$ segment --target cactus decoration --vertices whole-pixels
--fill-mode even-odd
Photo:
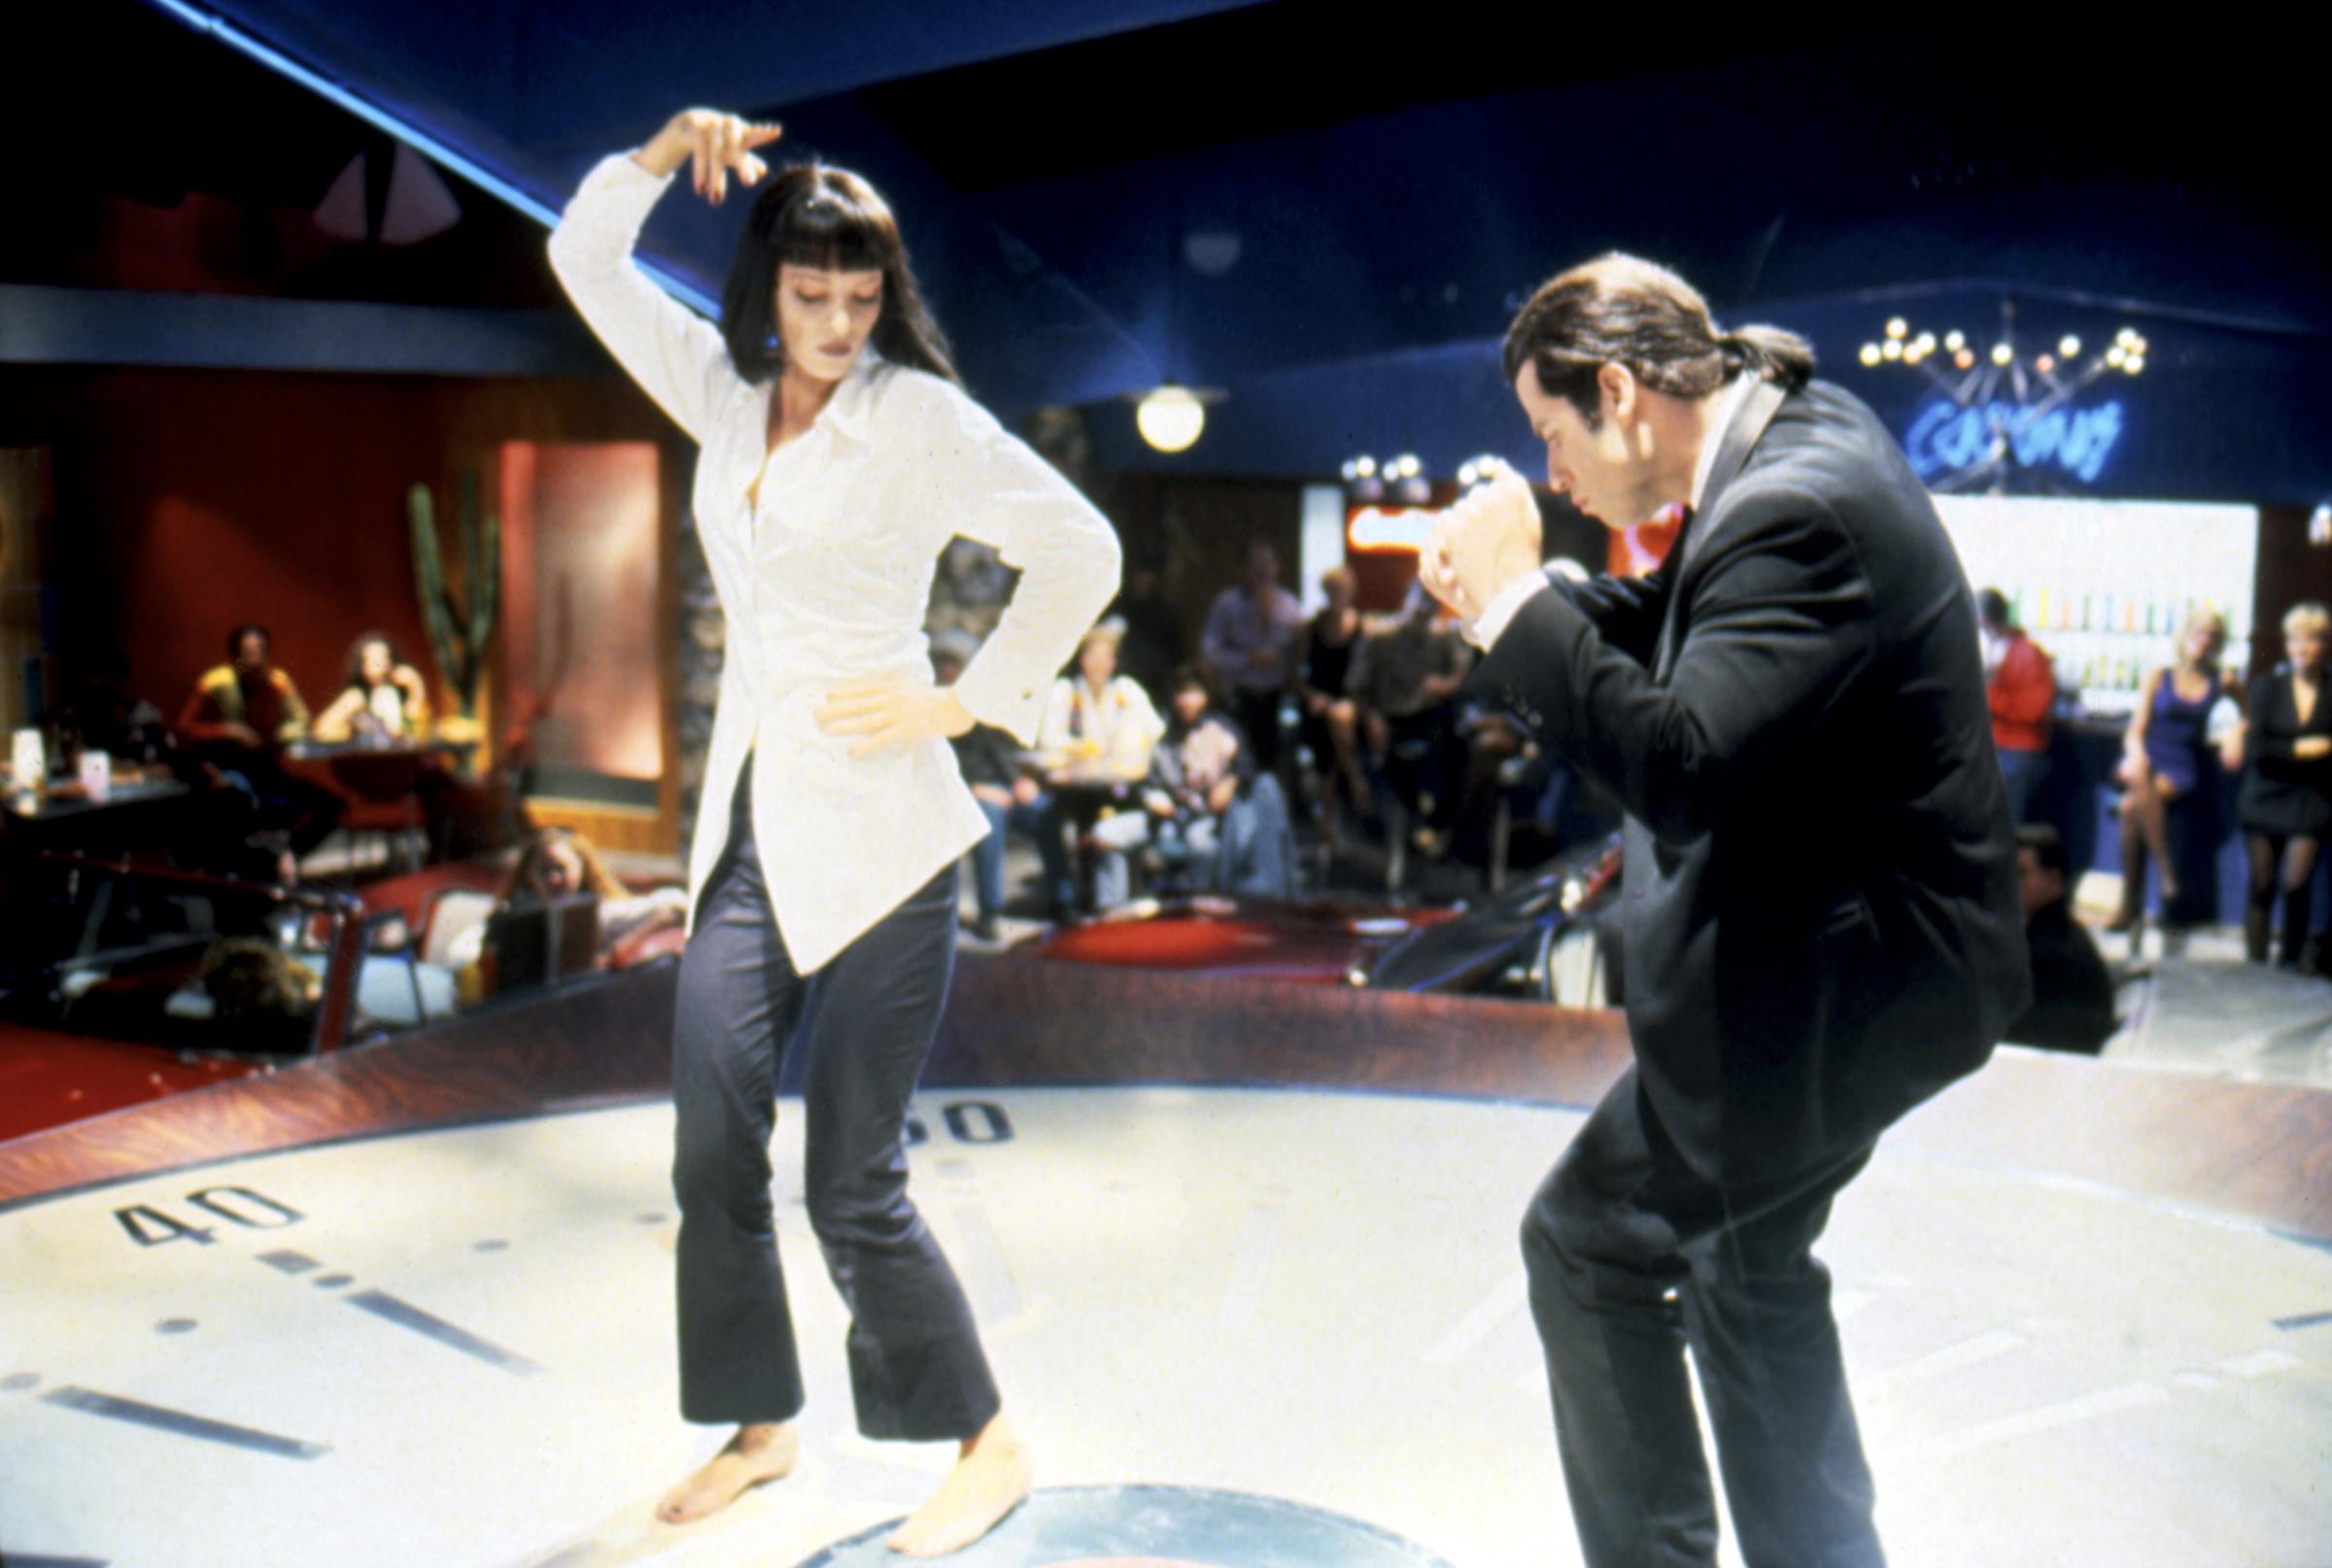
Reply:
[[[496,513],[480,513],[478,479],[474,471],[463,471],[458,482],[460,516],[467,604],[461,604],[446,584],[431,491],[417,483],[408,495],[417,590],[428,633],[439,666],[454,690],[463,718],[473,717],[488,639],[497,614],[500,583],[500,523]]]

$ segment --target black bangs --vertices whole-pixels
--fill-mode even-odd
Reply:
[[[841,271],[886,271],[898,258],[897,233],[886,213],[878,218],[832,188],[817,188],[783,206],[775,216],[775,232],[769,237],[770,247],[780,263]]]
[[[888,361],[928,371],[960,384],[943,337],[924,306],[891,210],[872,186],[849,170],[805,163],[776,171],[754,200],[722,295],[721,330],[735,367],[747,382],[764,383],[785,367],[773,314],[777,269],[784,264],[848,272],[876,271],[884,276],[883,309],[871,337],[874,348]]]

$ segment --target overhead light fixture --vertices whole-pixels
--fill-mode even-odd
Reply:
[[[1137,405],[1136,420],[1139,432],[1150,447],[1168,455],[1185,451],[1197,441],[1205,426],[1205,408],[1199,396],[1186,387],[1164,383],[1145,395]]]
[[[2120,428],[2121,405],[2110,401],[2082,409],[2073,401],[2104,376],[2138,377],[2149,368],[2149,344],[2136,325],[2122,324],[2095,349],[2085,349],[2083,335],[2059,328],[2045,336],[2018,331],[2016,300],[2002,299],[2000,330],[1976,339],[1955,326],[1938,338],[1903,316],[1889,317],[1856,353],[1863,365],[1885,376],[1899,366],[1922,373],[1939,399],[1921,408],[1904,438],[1923,478],[1939,493],[1966,490],[1983,483],[2005,489],[2011,469],[2056,460],[2088,481]],[[1929,438],[1947,426],[1955,431],[1948,453]]]

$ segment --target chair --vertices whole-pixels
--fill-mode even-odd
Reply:
[[[352,750],[331,757],[330,781],[346,801],[339,826],[353,837],[369,834],[384,842],[384,859],[394,862],[401,871],[419,871],[426,857],[427,834],[420,814],[418,785],[430,757],[408,750],[372,752]]]
[[[596,970],[599,960],[599,896],[583,893],[551,900],[526,900],[497,908],[487,918],[484,950],[495,995],[542,986]]]

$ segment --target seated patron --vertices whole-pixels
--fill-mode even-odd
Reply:
[[[232,1049],[269,1055],[297,1055],[309,1049],[323,990],[322,976],[268,940],[252,936],[216,940],[206,955],[199,975],[203,990],[210,997],[223,1040]]]
[[[1145,817],[1134,799],[1134,787],[1149,774],[1153,748],[1166,728],[1143,687],[1115,670],[1118,632],[1105,624],[1088,631],[1080,643],[1073,673],[1054,682],[1039,723],[1036,745],[1059,800],[1064,789],[1077,796],[1076,825],[1082,835],[1081,847],[1091,857],[1094,907],[1116,908],[1130,898],[1130,875],[1126,853],[1146,838]],[[1105,797],[1104,791],[1122,796],[1122,801]]]
[[[687,897],[684,889],[672,885],[635,893],[607,868],[590,838],[570,829],[553,826],[536,832],[522,850],[500,901],[506,905],[525,901],[549,902],[586,892],[598,896],[600,962],[622,965],[649,955],[640,950],[649,938],[664,933],[676,933],[686,924]]]
[[[1017,740],[1004,730],[979,724],[951,740],[960,773],[988,821],[990,834],[971,851],[977,912],[971,935],[982,941],[994,941],[1007,899],[1006,876],[1008,834],[1018,833],[1034,841],[1040,853],[1048,917],[1059,920],[1074,914],[1075,886],[1062,823],[1055,804],[1025,765]],[[937,683],[948,687],[960,676],[972,650],[968,636],[950,631],[934,637],[931,653]]]
[[[1177,675],[1171,695],[1169,726],[1155,753],[1149,785],[1143,794],[1150,835],[1168,868],[1181,869],[1200,889],[1283,896],[1290,891],[1286,852],[1287,821],[1285,800],[1274,777],[1260,768],[1236,722],[1212,708],[1212,693],[1203,670],[1191,665]]]
[[[177,727],[182,736],[191,742],[217,748],[237,759],[306,739],[310,714],[289,673],[271,664],[271,635],[263,626],[249,624],[236,628],[227,639],[229,661],[203,671],[184,705]]]
[[[2117,1027],[2113,985],[2109,971],[2090,935],[2071,917],[2065,849],[2054,828],[2032,824],[2018,830],[2019,889],[2033,979],[2032,1006],[2008,1028],[2006,1038],[2012,1042],[2095,1055]]]
[[[282,748],[306,738],[310,715],[290,674],[271,663],[271,637],[265,628],[255,624],[237,627],[228,638],[229,661],[203,672],[183,706],[175,729],[210,781],[244,797],[241,825],[226,835],[259,846],[272,873],[286,884],[297,880],[297,863],[332,833],[344,806],[339,795],[286,772],[279,760]]]
[[[1421,835],[1431,840],[1430,829],[1446,829],[1454,812],[1462,759],[1457,725],[1457,698],[1473,657],[1453,625],[1445,625],[1436,605],[1420,586],[1413,586],[1397,619],[1362,638],[1353,660],[1347,690],[1359,711],[1363,733],[1381,779],[1418,823]]]
[[[338,697],[315,719],[315,739],[332,743],[354,741],[384,745],[426,738],[431,714],[426,685],[420,673],[405,662],[394,642],[383,633],[367,633],[352,644],[345,663],[344,685]]]
[[[663,954],[679,952],[687,913],[687,895],[680,887],[660,887],[636,894],[609,869],[588,837],[565,826],[538,829],[526,842],[494,906],[497,912],[550,904],[587,893],[598,898],[596,967],[620,969]],[[490,920],[463,933],[447,948],[446,963],[458,969],[470,969],[484,958]]]

